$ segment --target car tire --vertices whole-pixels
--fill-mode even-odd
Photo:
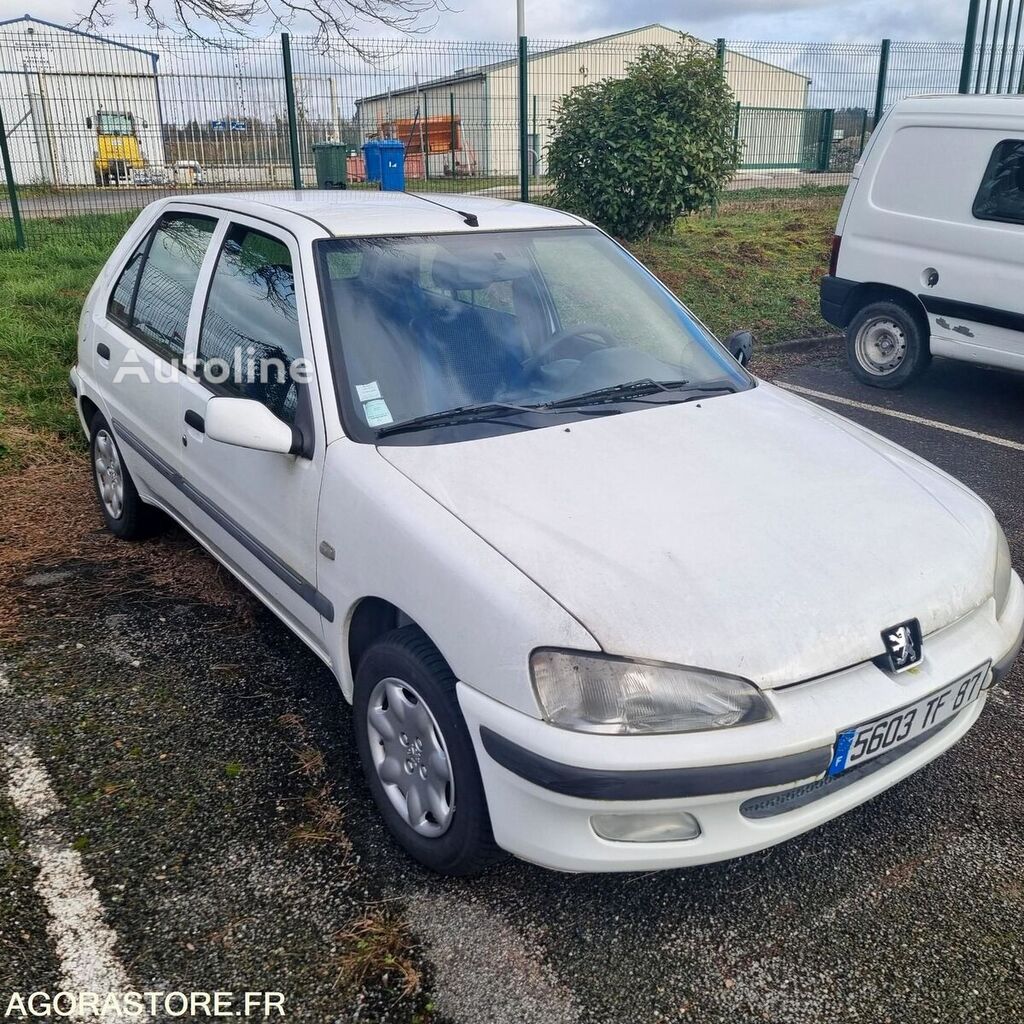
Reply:
[[[437,873],[454,876],[479,875],[503,856],[493,837],[485,795],[471,738],[457,702],[455,677],[436,647],[417,626],[406,626],[389,632],[367,649],[356,671],[353,710],[357,745],[366,779],[376,804],[395,839],[411,857]]]
[[[107,528],[117,537],[124,540],[139,540],[153,535],[164,524],[160,511],[143,502],[125,465],[112,430],[101,413],[96,411],[90,423],[90,459],[96,496]]]
[[[931,359],[929,344],[930,338],[922,318],[900,303],[891,300],[872,304],[861,309],[849,323],[846,334],[848,364],[858,380],[869,386],[887,389],[902,388],[916,379],[927,369]]]

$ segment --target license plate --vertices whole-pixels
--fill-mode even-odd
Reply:
[[[987,662],[967,675],[912,704],[866,723],[858,725],[839,734],[828,774],[833,776],[866,762],[915,738],[950,719],[978,699],[984,691],[991,662]]]

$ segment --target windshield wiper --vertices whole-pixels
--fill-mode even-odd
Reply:
[[[436,427],[478,422],[495,422],[524,429],[534,429],[528,424],[511,422],[501,416],[502,413],[550,414],[554,412],[565,411],[562,407],[556,408],[548,404],[538,405],[523,405],[499,402],[492,402],[462,406],[447,410],[424,415],[377,429],[377,437],[381,438],[400,433],[409,432]],[[586,410],[587,415],[613,414],[617,410]]]
[[[550,409],[561,409],[620,400],[634,400],[661,392],[669,393],[682,390],[694,392],[722,391],[735,392],[735,386],[726,381],[697,385],[688,380],[656,381],[650,378],[621,383],[552,402],[545,406]]]

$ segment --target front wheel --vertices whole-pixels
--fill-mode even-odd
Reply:
[[[905,386],[923,373],[930,361],[929,337],[920,319],[905,307],[895,302],[879,302],[868,306],[858,312],[847,327],[847,358],[852,371],[863,384],[879,388],[896,389]]]
[[[417,861],[440,874],[463,876],[481,873],[501,855],[493,839],[485,796],[470,735],[458,707],[455,678],[439,652],[417,626],[406,626],[386,634],[365,653],[356,673],[354,703],[356,740],[367,782],[383,818],[400,845]]]

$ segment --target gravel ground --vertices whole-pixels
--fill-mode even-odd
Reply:
[[[448,1021],[454,1024],[652,1024],[657,1021],[914,1023],[1024,1020],[1024,883],[1021,667],[996,694],[976,728],[953,751],[899,786],[809,835],[741,860],[692,870],[628,876],[564,876],[511,860],[479,880],[445,881],[427,875],[400,855],[376,820],[356,762],[347,710],[325,668],[267,614],[240,598],[240,611],[169,591],[141,570],[135,580],[105,564],[101,546],[86,560],[32,566],[15,585],[25,611],[19,641],[7,645],[9,686],[0,688],[0,731],[32,743],[63,805],[59,824],[94,880],[128,975],[140,987],[278,990],[285,994],[288,1019],[305,1024],[359,1021]],[[938,363],[915,391],[890,396],[858,387],[829,347],[762,360],[761,372],[809,388],[1014,439],[1024,436],[1024,378]],[[845,413],[938,463],[981,492],[1004,522],[1018,566],[1024,563],[1024,472],[1019,453],[862,409]],[[0,797],[0,1003],[12,989],[56,987],[59,972],[13,809]],[[351,922],[381,913],[398,916],[407,937],[400,959],[420,984],[409,996],[395,962],[352,973]]]

